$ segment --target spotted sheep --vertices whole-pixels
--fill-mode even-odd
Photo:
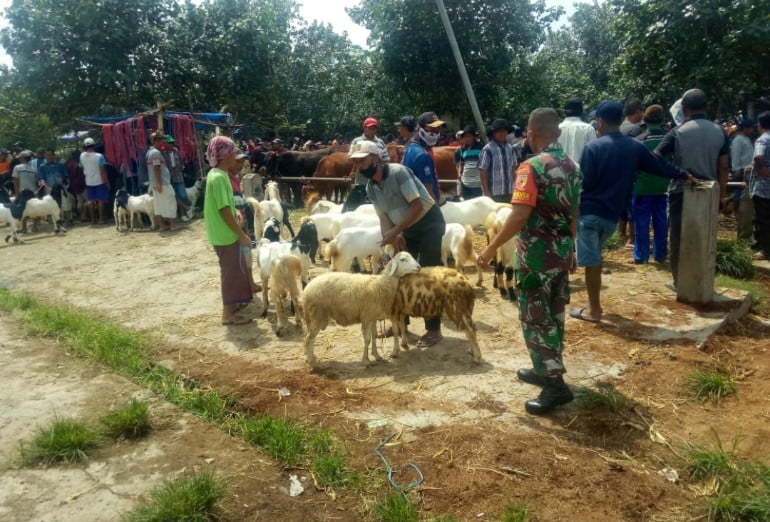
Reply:
[[[399,352],[399,337],[401,338],[400,347],[408,351],[405,320],[407,316],[428,318],[446,316],[464,330],[469,343],[469,351],[475,363],[481,362],[481,354],[477,339],[476,330],[472,317],[475,296],[473,288],[467,278],[456,270],[444,267],[421,268],[419,272],[405,275],[400,278],[391,316],[393,326],[394,340],[393,357],[397,357]]]

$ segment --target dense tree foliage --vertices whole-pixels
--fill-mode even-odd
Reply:
[[[0,69],[0,143],[5,145],[19,138],[45,145],[58,130],[70,130],[75,117],[88,114],[117,114],[151,109],[161,100],[180,110],[206,111],[225,109],[247,126],[243,133],[298,135],[320,139],[340,131],[349,137],[358,132],[363,118],[373,114],[388,124],[407,114],[435,110],[458,125],[471,120],[470,111],[434,0],[363,0],[349,12],[355,21],[371,30],[370,49],[359,48],[326,25],[303,21],[296,0],[184,0],[14,0],[5,15],[9,24],[0,37],[13,62],[12,70]],[[767,97],[770,80],[770,0],[618,0],[577,4],[574,15],[558,29],[551,29],[561,10],[548,10],[542,0],[444,0],[484,118],[504,116],[522,124],[531,108],[547,105],[561,107],[568,96],[581,96],[590,108],[606,97],[637,97],[670,104],[688,87],[699,86],[709,94],[713,111],[725,114]]]

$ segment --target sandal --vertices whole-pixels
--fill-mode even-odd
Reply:
[[[584,321],[591,323],[601,323],[600,319],[595,319],[589,316],[584,315],[585,308],[577,308],[570,310],[569,314],[572,318]]]
[[[429,332],[424,335],[418,340],[417,346],[425,348],[433,346],[443,340],[443,335],[439,332]]]
[[[222,325],[226,326],[235,325],[243,325],[252,322],[253,319],[240,316],[235,316],[231,319],[226,321],[222,321]]]

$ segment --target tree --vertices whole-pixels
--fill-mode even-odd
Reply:
[[[649,99],[674,101],[687,89],[698,86],[706,92],[716,112],[721,114],[735,109],[742,98],[751,98],[767,92],[770,81],[770,6],[770,0],[651,0],[644,2],[632,0],[612,0],[612,5],[618,14],[615,20],[615,32],[622,52],[614,64],[613,74],[617,79],[617,85],[626,92],[642,93]]]
[[[413,2],[406,0],[363,0],[360,6],[349,11],[354,21],[367,27],[371,32],[371,42],[382,55],[383,73],[415,110],[434,110],[441,113],[448,112],[470,120],[470,110],[462,90],[460,77],[434,1]],[[446,5],[475,93],[483,112],[491,114],[499,110],[500,86],[512,91],[526,79],[509,77],[510,65],[517,57],[529,55],[543,42],[544,28],[560,12],[546,9],[542,0],[532,3],[526,0],[447,0]]]

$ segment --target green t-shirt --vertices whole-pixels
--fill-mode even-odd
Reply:
[[[653,195],[663,195],[667,193],[670,180],[671,179],[655,175],[642,171],[638,171],[632,194],[640,196]],[[655,125],[649,127],[647,131],[640,135],[636,138],[644,143],[648,150],[653,151],[658,146],[665,136],[665,134],[660,126]]]
[[[230,245],[238,241],[239,237],[225,222],[220,213],[221,208],[229,207],[235,217],[236,212],[232,186],[227,173],[217,168],[210,170],[206,178],[206,186],[204,206],[204,219],[209,242],[215,246],[223,246]]]

